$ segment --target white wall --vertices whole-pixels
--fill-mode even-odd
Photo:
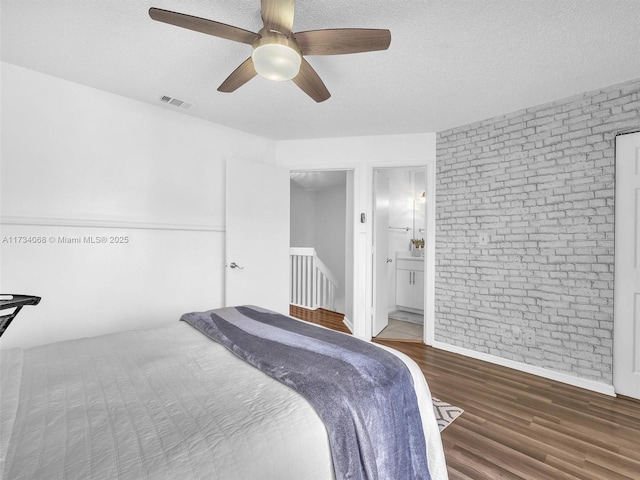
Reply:
[[[0,292],[41,295],[41,305],[24,309],[1,338],[0,348],[36,345],[53,341],[126,329],[143,328],[176,321],[183,312],[220,307],[224,301],[225,159],[236,158],[275,162],[275,142],[173,112],[166,107],[156,107],[3,63],[2,67],[1,232],[0,257]],[[127,237],[128,244],[61,243],[58,238],[97,237]],[[16,243],[19,236],[46,239],[46,244]]]
[[[325,169],[336,168],[349,168],[358,165],[378,165],[383,166],[424,164],[429,160],[434,160],[436,156],[436,133],[431,133],[378,136],[346,137],[319,139],[281,141],[276,143],[277,161],[278,165],[300,169],[307,168]]]
[[[346,196],[345,185],[339,185],[317,193],[318,204],[317,215],[316,249],[320,258],[335,276],[339,283],[336,294],[336,311],[345,312],[345,226]]]
[[[316,239],[317,211],[317,197],[316,192],[304,189],[291,182],[290,211],[291,228],[290,231],[290,247],[315,247]]]
[[[339,167],[354,170],[353,218],[355,267],[353,274],[354,298],[353,313],[355,334],[367,337],[367,286],[368,223],[359,224],[360,212],[370,213],[370,166],[392,164],[424,164],[435,159],[435,134],[305,140],[277,143],[176,113],[165,107],[155,107],[4,63],[2,67],[1,237],[32,236],[57,239],[44,245],[0,244],[0,292],[29,293],[44,297],[40,305],[26,308],[3,335],[0,347],[25,346],[131,328],[142,328],[175,321],[183,311],[220,307],[224,300],[224,162],[228,157],[279,163],[294,169]],[[59,244],[57,237],[96,236],[129,236],[126,245]]]

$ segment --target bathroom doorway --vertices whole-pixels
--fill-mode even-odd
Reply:
[[[427,167],[401,167],[379,168],[373,169],[373,273],[373,324],[372,333],[374,337],[408,341],[424,342],[425,305],[426,293],[425,274],[426,266],[425,257],[427,233],[426,229]]]

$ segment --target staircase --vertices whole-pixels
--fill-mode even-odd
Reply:
[[[338,283],[336,279],[326,266],[318,257],[314,248],[298,247],[291,247],[290,252],[290,304],[314,310],[320,308],[335,311],[335,294]]]

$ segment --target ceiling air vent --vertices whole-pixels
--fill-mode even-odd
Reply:
[[[169,96],[164,95],[160,97],[160,101],[163,103],[169,104],[176,107],[188,110],[189,109],[193,107],[193,104],[188,103],[183,101]]]

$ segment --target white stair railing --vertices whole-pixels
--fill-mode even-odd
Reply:
[[[335,310],[335,294],[338,282],[326,266],[318,257],[314,248],[292,247],[290,251],[290,304],[310,309],[322,308],[333,311]]]

